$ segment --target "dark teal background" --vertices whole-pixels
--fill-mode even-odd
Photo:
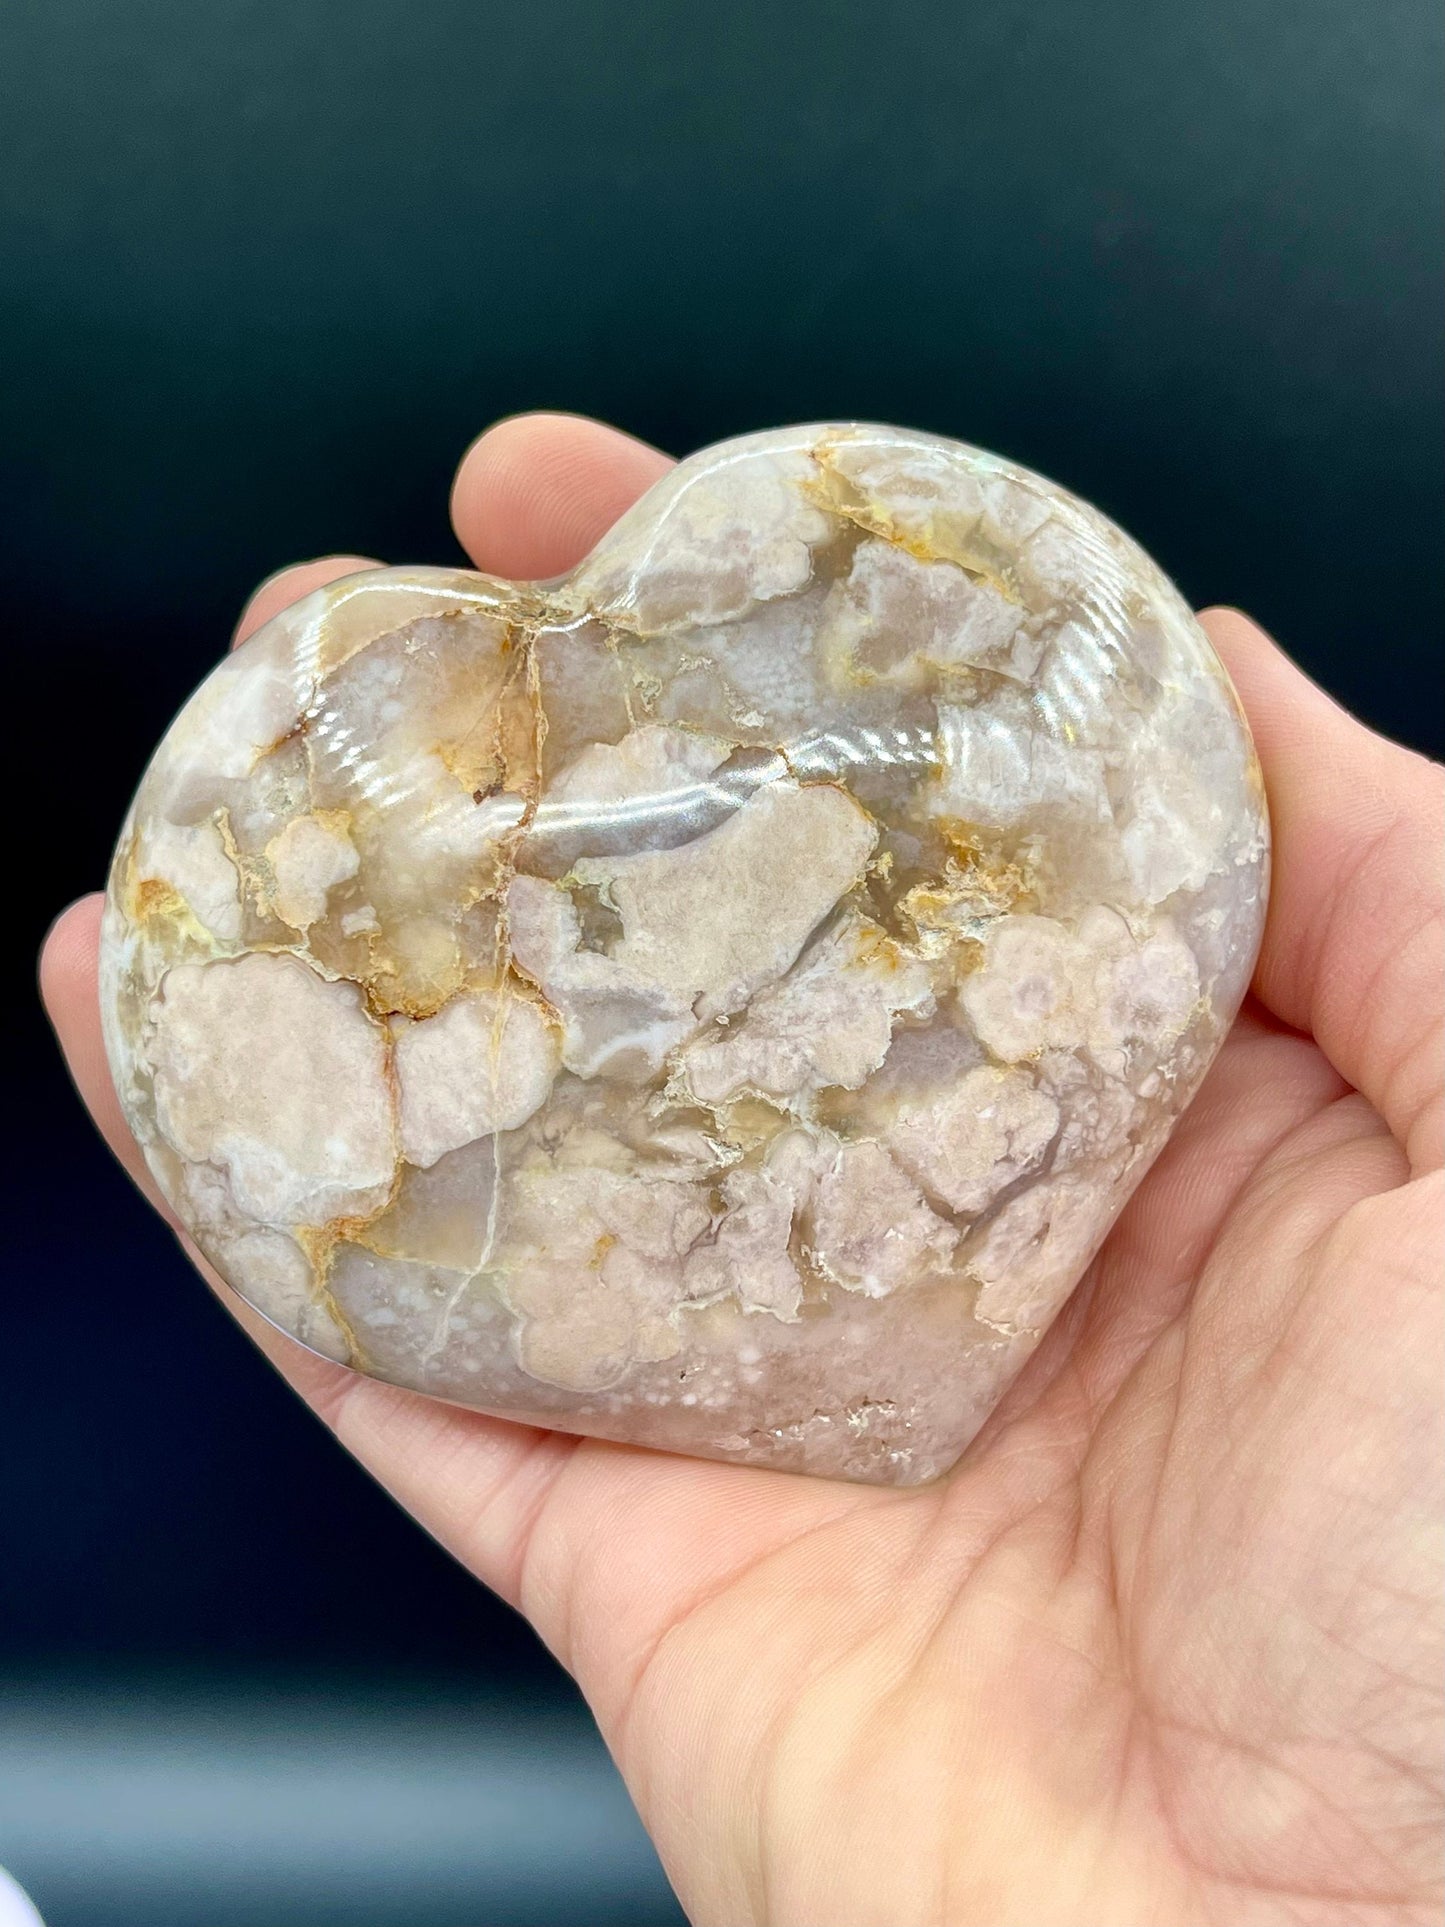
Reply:
[[[447,559],[446,484],[465,442],[495,415],[539,405],[597,412],[678,452],[736,431],[798,419],[862,415],[958,434],[1029,462],[1098,502],[1148,545],[1193,598],[1248,605],[1320,679],[1384,729],[1439,750],[1441,607],[1433,546],[1442,494],[1437,226],[1439,20],[1428,0],[983,0],[966,5],[740,0],[738,5],[215,0],[0,0],[0,589],[11,810],[37,860],[22,895],[21,959],[54,907],[98,881],[129,790],[166,719],[216,655],[253,580],[288,560],[342,548],[399,560]],[[113,1170],[63,1084],[21,963],[9,998],[16,1088],[0,1399],[9,1591],[0,1612],[0,1673],[44,1680],[143,1673],[246,1681],[320,1669],[355,1697],[383,1678],[426,1692],[574,1704],[529,1635],[393,1511],[253,1359]],[[496,1895],[474,1907],[412,1895],[393,1920],[518,1923],[526,1910]],[[613,1917],[583,1886],[544,1920],[666,1919],[650,1888]],[[53,1927],[119,1922],[75,1890],[53,1897]]]

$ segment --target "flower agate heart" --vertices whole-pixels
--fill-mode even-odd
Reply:
[[[892,428],[844,426],[777,430],[702,451],[657,485],[569,577],[535,586],[439,569],[379,569],[330,585],[273,620],[210,676],[173,724],[145,776],[113,862],[103,943],[102,994],[109,1057],[126,1114],[161,1188],[218,1272],[255,1308],[315,1351],[392,1382],[526,1422],[725,1459],[882,1482],[927,1480],[956,1459],[1065,1300],[1199,1083],[1248,983],[1266,904],[1267,828],[1258,769],[1232,690],[1190,611],[1150,559],[1100,514],[1033,474],[965,446]]]

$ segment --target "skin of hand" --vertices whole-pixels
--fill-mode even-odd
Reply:
[[[1265,772],[1276,842],[1273,899],[1253,991],[1207,1082],[1045,1342],[954,1472],[921,1490],[859,1488],[569,1438],[457,1410],[346,1372],[304,1352],[219,1290],[251,1337],[357,1458],[469,1569],[523,1611],[582,1686],[691,1920],[706,1927],[1274,1927],[1409,1927],[1441,1918],[1444,1429],[1442,770],[1370,733],[1312,684],[1242,614],[1216,609],[1203,619],[1246,704]],[[545,414],[499,423],[467,452],[452,495],[456,533],[481,569],[544,578],[571,566],[669,463],[656,451],[592,422]],[[157,1198],[118,1109],[101,1046],[96,991],[97,897],[59,918],[42,958],[43,994],[75,1081],[109,1143],[148,1195]],[[238,636],[329,578],[368,564],[348,556],[288,568],[256,592]]]

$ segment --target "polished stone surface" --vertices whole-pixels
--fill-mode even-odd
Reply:
[[[154,1174],[207,1257],[246,1300],[314,1350],[394,1382],[537,1423],[723,1458],[891,1483],[934,1477],[964,1448],[1073,1287],[1200,1081],[1247,985],[1265,910],[1268,835],[1258,768],[1231,688],[1190,611],[1153,563],[1101,515],[1035,475],[959,444],[895,429],[845,426],[780,430],[704,450],[656,486],[569,577],[539,586],[435,569],[374,570],[332,585],[281,615],[216,670],[177,718],[148,770],[116,851],[103,938],[102,1005],[116,1088]]]

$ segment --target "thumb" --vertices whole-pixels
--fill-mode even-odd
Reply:
[[[1261,1000],[1283,1023],[1312,1035],[1338,1071],[1376,1106],[1418,1173],[1437,1167],[1445,1156],[1445,978],[1441,969],[1445,900],[1445,769],[1371,732],[1313,684],[1251,620],[1236,611],[1216,609],[1201,618],[1235,683],[1250,721],[1263,767],[1273,827],[1275,872],[1269,914],[1254,987]]]

